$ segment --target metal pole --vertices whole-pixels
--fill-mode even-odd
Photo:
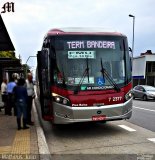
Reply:
[[[129,17],[132,17],[133,19],[133,32],[132,45],[132,57],[133,59],[134,47],[134,34],[135,30],[134,32],[135,28],[135,16],[130,14],[129,13]]]
[[[29,56],[26,62],[26,77],[27,75],[27,64],[28,60],[32,57],[37,57],[35,56]]]
[[[134,36],[135,24],[135,15],[133,18],[133,38],[132,49],[133,54],[134,52]]]
[[[132,37],[132,52],[131,53],[132,53],[131,57],[132,56],[132,62],[131,62],[132,64],[131,64],[132,65],[132,70],[133,70],[133,53],[134,53],[134,27],[135,27],[135,16],[134,15],[129,14],[129,17],[132,17],[133,18],[133,37]],[[133,77],[132,77],[132,84],[133,84]],[[139,84],[139,79],[138,79],[138,84]],[[134,76],[132,75],[132,76]]]

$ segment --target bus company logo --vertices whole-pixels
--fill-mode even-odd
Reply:
[[[11,12],[15,12],[14,3],[12,2],[8,2],[3,5],[1,13]]]
[[[81,90],[86,90],[87,88],[87,86],[81,86]]]
[[[89,104],[84,104],[78,103],[80,104],[72,104],[72,107],[87,107],[88,105]]]

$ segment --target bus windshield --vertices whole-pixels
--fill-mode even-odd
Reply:
[[[128,83],[131,78],[131,74],[127,71],[131,68],[130,65],[127,42],[126,37],[112,36],[100,36],[94,35],[96,36],[85,35],[81,36],[77,35],[63,36],[51,37],[51,67],[53,71],[53,81],[55,85],[71,90],[75,90],[79,86],[79,90],[99,90],[112,89],[113,86],[102,72],[101,63],[102,59],[102,66],[106,71],[112,79],[117,86],[122,87]]]

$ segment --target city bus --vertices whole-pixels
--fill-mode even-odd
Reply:
[[[52,121],[53,124],[65,124],[77,122],[100,121],[104,122],[108,121],[128,119],[132,116],[132,82],[131,59],[128,46],[127,37],[121,33],[113,31],[106,31],[101,28],[56,28],[48,31],[44,38],[41,51],[38,51],[37,58],[38,67],[37,69],[41,109],[43,120]]]

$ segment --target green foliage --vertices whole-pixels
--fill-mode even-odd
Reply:
[[[30,68],[30,66],[26,64],[21,65],[24,67],[22,68],[27,68],[28,71]]]
[[[30,70],[30,66],[26,64],[23,64],[22,66],[24,70],[24,76],[26,79],[27,75],[27,74]]]
[[[5,58],[3,57],[7,58],[11,58],[16,59],[15,54],[13,51],[0,51],[0,58]]]

